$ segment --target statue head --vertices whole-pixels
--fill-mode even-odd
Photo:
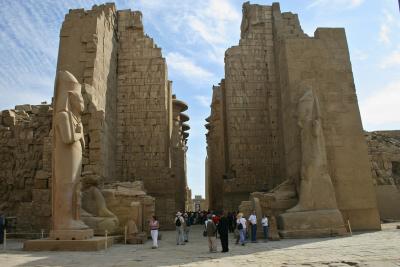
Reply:
[[[303,96],[299,99],[298,108],[298,114],[299,122],[301,123],[305,121],[310,120],[312,119],[314,103],[314,94],[312,89],[311,88],[307,88]]]
[[[54,109],[56,113],[63,111],[69,111],[77,115],[83,112],[84,108],[84,103],[83,98],[81,92],[81,85],[77,80],[70,72],[66,71],[59,71],[56,76],[55,99],[55,104]]]

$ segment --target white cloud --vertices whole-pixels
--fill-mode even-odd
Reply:
[[[194,83],[203,82],[207,82],[215,76],[212,73],[205,69],[201,67],[196,65],[193,60],[179,53],[175,52],[171,52],[166,55],[168,67],[172,70],[176,72],[177,75],[181,75],[185,77],[190,82]]]
[[[380,66],[382,69],[386,69],[392,67],[400,65],[400,50],[396,50],[389,55],[383,59],[380,65]]]
[[[200,95],[196,95],[195,98],[202,106],[209,108],[211,104],[211,97],[207,96]]]
[[[396,129],[400,128],[400,104],[400,81],[392,82],[382,89],[371,95],[364,100],[360,102],[360,109],[363,120],[364,127],[369,130],[376,129],[385,129],[389,128]]]
[[[315,0],[306,8],[323,7],[327,8],[344,9],[350,9],[358,7],[362,5],[364,1],[365,0]]]
[[[396,24],[395,25],[395,20],[393,16],[389,11],[385,10],[383,12],[383,20],[380,27],[379,32],[379,41],[380,41],[386,45],[391,44],[390,35],[392,31],[392,29]]]
[[[217,46],[225,43],[227,39],[229,39],[229,27],[231,23],[236,23],[240,22],[241,18],[241,14],[234,8],[228,0],[210,0],[205,2],[202,8],[196,9],[194,13],[188,16],[188,26],[206,42],[213,46]]]
[[[385,23],[383,23],[382,25],[381,23],[379,34],[379,39],[382,43],[389,44],[391,43],[389,36],[390,32],[390,30],[389,26]]]

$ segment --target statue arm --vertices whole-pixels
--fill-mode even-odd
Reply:
[[[60,134],[62,142],[66,144],[71,144],[75,142],[74,133],[72,133],[72,129],[70,124],[69,117],[67,112],[60,112],[55,116],[57,116],[56,120],[57,122],[56,127]]]

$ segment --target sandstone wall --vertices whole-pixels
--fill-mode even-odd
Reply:
[[[376,132],[366,132],[365,134],[368,145],[368,148],[371,161],[371,169],[377,196],[378,207],[381,219],[392,219],[400,220],[400,209],[398,204],[400,203],[400,131],[378,131]]]
[[[147,191],[150,195],[156,198],[156,212],[159,218],[161,225],[172,224],[173,216],[180,207],[177,203],[176,196],[176,182],[171,163],[171,149],[170,145],[172,132],[172,89],[168,79],[167,66],[165,60],[162,56],[161,51],[150,37],[144,34],[142,22],[142,13],[126,11],[118,11],[118,30],[119,40],[118,63],[118,118],[117,135],[118,139],[117,150],[117,161],[118,177],[127,181],[142,180]]]
[[[116,123],[117,69],[116,11],[114,4],[104,4],[106,5],[95,6],[90,10],[86,11],[82,9],[71,10],[65,17],[60,34],[60,45],[57,66],[57,70],[69,70],[83,85],[83,94],[85,101],[85,112],[82,118],[87,146],[84,154],[83,171],[90,171],[107,179],[115,179],[116,173],[115,157],[116,153]]]
[[[299,130],[296,124],[297,103],[307,86],[313,88],[318,96],[320,103],[323,129],[326,142],[327,154],[331,178],[335,188],[337,202],[345,221],[349,220],[353,228],[359,230],[380,229],[379,215],[377,213],[376,199],[371,177],[366,143],[364,138],[351,67],[346,38],[343,29],[317,29],[314,38],[292,39],[285,39],[281,44],[284,50],[281,63],[282,71],[287,71],[287,80],[281,85],[282,93],[282,104],[285,108],[284,128],[286,153],[289,157],[287,169],[291,169],[293,175],[300,170],[300,142],[293,142],[299,134]]]
[[[17,107],[13,110],[5,110],[1,112],[0,121],[0,212],[10,217],[16,217],[16,227],[18,232],[30,233],[35,232],[40,233],[40,229],[48,230],[50,227],[51,205],[51,138],[49,134],[51,127],[51,120],[52,110],[50,105],[23,105]]]
[[[264,190],[271,189],[282,181],[283,177],[281,131],[279,121],[279,106],[276,82],[273,35],[272,6],[251,5],[247,2],[243,6],[243,17],[241,27],[241,38],[238,46],[232,47],[225,52],[225,92],[226,114],[227,154],[229,158],[228,175],[224,183],[225,196],[224,203],[231,203],[231,207],[237,207],[241,201],[248,199],[248,195],[256,188]]]

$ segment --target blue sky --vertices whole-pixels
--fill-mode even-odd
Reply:
[[[153,37],[167,59],[170,80],[172,80],[175,95],[189,104],[190,130],[188,157],[188,180],[194,194],[204,194],[204,163],[206,151],[204,120],[210,113],[211,88],[213,84],[217,84],[224,75],[224,53],[227,48],[237,44],[240,36],[241,8],[243,0],[121,0],[115,2],[118,9],[142,10],[146,33]],[[281,10],[299,14],[303,30],[311,36],[317,27],[342,27],[346,29],[359,103],[365,130],[400,129],[400,25],[400,14],[397,0],[281,0]],[[64,16],[70,8],[81,8],[90,9],[92,5],[102,1],[85,0],[0,0],[0,110],[12,108],[17,104],[38,104],[43,101],[50,101],[52,95],[59,38],[59,32]],[[250,3],[271,4],[273,1],[265,0]]]

